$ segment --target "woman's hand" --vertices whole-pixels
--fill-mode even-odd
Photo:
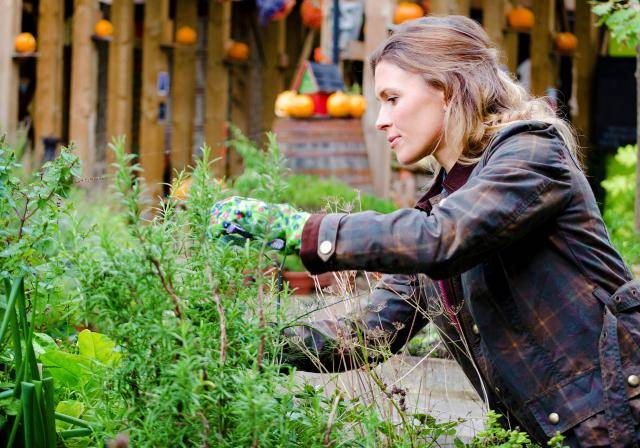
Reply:
[[[285,244],[283,250],[287,253],[299,252],[301,243],[302,229],[310,214],[296,209],[287,204],[269,204],[255,199],[233,196],[218,202],[212,207],[210,219],[212,234],[216,237],[230,235],[232,241],[244,242],[245,238],[267,239],[270,243],[277,239],[282,239]]]

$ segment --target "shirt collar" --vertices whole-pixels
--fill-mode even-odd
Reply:
[[[441,193],[443,189],[446,191],[447,195],[452,194],[466,183],[475,165],[464,165],[456,162],[449,172],[445,177],[445,168],[441,168],[433,183],[425,194],[420,198],[415,207],[424,211],[431,212],[432,206],[429,200]]]

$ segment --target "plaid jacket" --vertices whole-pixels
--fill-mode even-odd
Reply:
[[[506,414],[541,442],[559,432],[588,445],[634,446],[638,401],[628,399],[640,394],[640,305],[640,286],[612,246],[588,182],[579,165],[553,127],[540,121],[515,123],[497,134],[475,167],[456,165],[442,183],[441,175],[415,209],[403,209],[387,215],[371,213],[313,215],[304,227],[301,256],[311,273],[358,269],[386,273],[368,299],[368,306],[355,315],[291,327],[284,332],[288,337],[287,362],[304,370],[343,370],[356,367],[363,357],[376,358],[375,350],[349,352],[344,338],[356,339],[373,348],[384,339],[394,353],[432,318],[442,330],[443,339],[479,393],[493,407]]]

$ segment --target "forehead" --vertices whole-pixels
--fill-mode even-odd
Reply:
[[[405,70],[389,62],[383,61],[376,65],[374,76],[375,93],[377,97],[380,97],[387,93],[388,90],[403,90],[408,88],[420,86],[425,84],[423,79],[420,75]]]

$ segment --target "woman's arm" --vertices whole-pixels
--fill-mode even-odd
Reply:
[[[368,298],[366,303],[352,315],[333,320],[324,320],[307,323],[298,323],[284,330],[285,342],[283,363],[294,366],[304,371],[321,372],[337,372],[355,368],[366,362],[379,361],[396,352],[427,324],[427,304],[435,299],[430,281],[421,281],[417,275],[384,275]]]
[[[435,279],[450,277],[465,271],[479,262],[489,253],[523,237],[538,226],[558,216],[570,200],[572,193],[571,170],[566,147],[555,134],[531,132],[507,139],[489,154],[490,160],[462,188],[445,199],[428,214],[415,209],[403,209],[387,215],[370,212],[343,214],[313,215],[305,225],[302,238],[301,258],[311,273],[351,269],[404,273],[424,273]]]

